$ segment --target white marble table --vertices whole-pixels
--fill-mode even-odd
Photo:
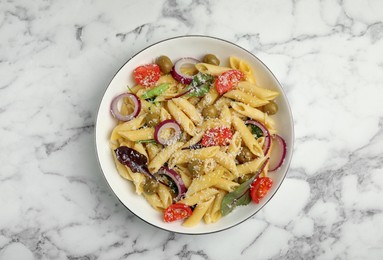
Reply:
[[[383,259],[383,2],[379,0],[305,1],[221,1],[195,0],[123,1],[80,0],[54,1],[0,0],[0,259],[291,259]],[[99,169],[94,150],[94,123],[98,104],[106,86],[118,68],[134,53],[159,40],[186,34],[210,35],[232,41],[254,53],[270,67],[285,88],[294,114],[296,143],[291,169],[276,196],[263,210],[247,221],[229,230],[209,235],[192,236],[169,233],[155,228],[137,218],[122,206],[108,187]]]

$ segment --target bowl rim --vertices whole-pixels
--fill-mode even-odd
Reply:
[[[212,234],[228,230],[235,227],[251,218],[263,208],[272,199],[279,189],[284,181],[290,168],[291,163],[293,156],[295,141],[294,121],[293,118],[292,110],[285,91],[282,85],[274,74],[265,63],[254,54],[248,50],[228,40],[213,36],[193,34],[191,35],[184,35],[176,36],[164,39],[151,44],[141,49],[129,58],[122,65],[111,78],[109,82],[106,86],[98,102],[98,105],[94,127],[94,151],[97,158],[98,166],[107,185],[113,194],[124,207],[136,217],[149,225],[168,232],[185,235],[203,235]],[[217,40],[227,43],[241,49],[246,52],[263,65],[268,71],[279,85],[285,99],[290,117],[292,142],[288,145],[291,147],[291,152],[290,159],[287,163],[286,170],[282,177],[279,185],[267,201],[256,211],[247,217],[227,227],[211,231],[198,233],[191,233],[179,231],[173,231],[157,225],[148,221],[134,213],[134,212],[122,202],[113,189],[107,179],[103,170],[97,148],[97,133],[98,117],[101,107],[102,101],[110,85],[116,76],[126,64],[136,56],[148,49],[158,44],[181,38],[203,38]]]

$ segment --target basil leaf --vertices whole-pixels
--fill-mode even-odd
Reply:
[[[197,74],[193,77],[192,85],[193,84],[197,86],[200,85],[207,83],[212,83],[213,79],[213,77],[212,76],[208,74],[199,73]]]
[[[190,90],[188,94],[188,96],[193,97],[201,97],[205,95],[210,89],[210,85],[211,85],[213,81],[213,77],[212,76],[208,74],[199,73],[194,76],[192,81],[189,85],[187,89],[188,90]]]
[[[252,124],[249,124],[252,134],[257,138],[258,138],[263,136],[263,133],[261,129],[257,126]]]
[[[202,85],[197,88],[191,89],[193,90],[188,93],[188,96],[193,97],[201,97],[205,95],[210,89],[210,86],[206,84],[204,84]]]
[[[222,216],[224,216],[230,213],[236,206],[245,205],[249,204],[252,199],[251,200],[250,192],[250,188],[253,181],[258,177],[265,167],[269,160],[269,158],[268,157],[258,169],[254,176],[245,182],[238,186],[236,190],[225,195],[222,201],[221,206],[221,212]]]
[[[249,191],[245,193],[244,193],[242,197],[241,197],[236,201],[236,205],[248,205],[252,200],[251,195],[250,197],[250,193]]]
[[[222,201],[221,212],[222,216],[224,216],[228,214],[236,207],[242,205],[246,205],[250,203],[251,199],[249,190],[250,190],[251,183],[253,182],[256,176],[254,176],[248,180],[237,187],[237,189],[232,192],[228,193],[223,199]]]

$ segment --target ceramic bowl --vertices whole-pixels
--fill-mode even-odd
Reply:
[[[167,231],[186,234],[205,234],[224,230],[241,223],[255,214],[266,205],[277,191],[284,179],[288,170],[293,151],[294,133],[292,116],[286,95],[281,85],[273,74],[263,62],[250,52],[230,42],[217,38],[202,36],[183,36],[165,40],[154,44],[140,51],[125,63],[115,75],[106,89],[99,106],[95,130],[96,151],[101,169],[110,188],[124,206],[139,218],[152,225]],[[279,107],[279,112],[274,116],[278,133],[284,138],[287,144],[287,153],[283,165],[276,171],[269,174],[273,181],[273,186],[265,198],[261,200],[260,204],[251,203],[246,206],[238,207],[232,212],[213,224],[206,224],[202,222],[196,226],[190,228],[182,226],[182,222],[164,223],[162,214],[151,207],[142,196],[136,194],[132,183],[123,179],[117,172],[109,144],[110,133],[117,123],[110,113],[110,105],[113,98],[127,90],[127,85],[131,86],[135,85],[132,72],[136,67],[141,65],[151,63],[160,55],[167,55],[174,61],[183,57],[192,57],[200,59],[207,53],[214,53],[221,61],[221,65],[228,65],[228,56],[236,56],[247,61],[253,68],[257,84],[281,92],[276,101]]]

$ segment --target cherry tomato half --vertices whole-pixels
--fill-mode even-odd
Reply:
[[[146,64],[148,65],[143,65],[138,67],[133,71],[133,75],[136,82],[141,85],[146,87],[153,86],[159,79],[161,75],[160,68],[157,64]]]
[[[252,184],[250,190],[250,194],[253,201],[258,204],[262,198],[266,195],[272,186],[272,180],[268,177],[260,177],[262,178],[257,178]]]
[[[206,147],[213,146],[224,146],[229,144],[232,138],[232,132],[230,128],[224,127],[216,127],[218,128],[213,128],[208,130],[203,136],[201,142],[202,146]]]
[[[188,217],[192,214],[192,211],[190,207],[184,204],[180,203],[176,203],[171,205],[164,211],[164,221],[167,222],[171,222],[184,219]]]
[[[219,76],[218,77],[215,83],[215,85],[216,89],[220,95],[221,95],[232,89],[244,76],[244,75],[241,71],[237,70],[228,70],[223,73]]]

